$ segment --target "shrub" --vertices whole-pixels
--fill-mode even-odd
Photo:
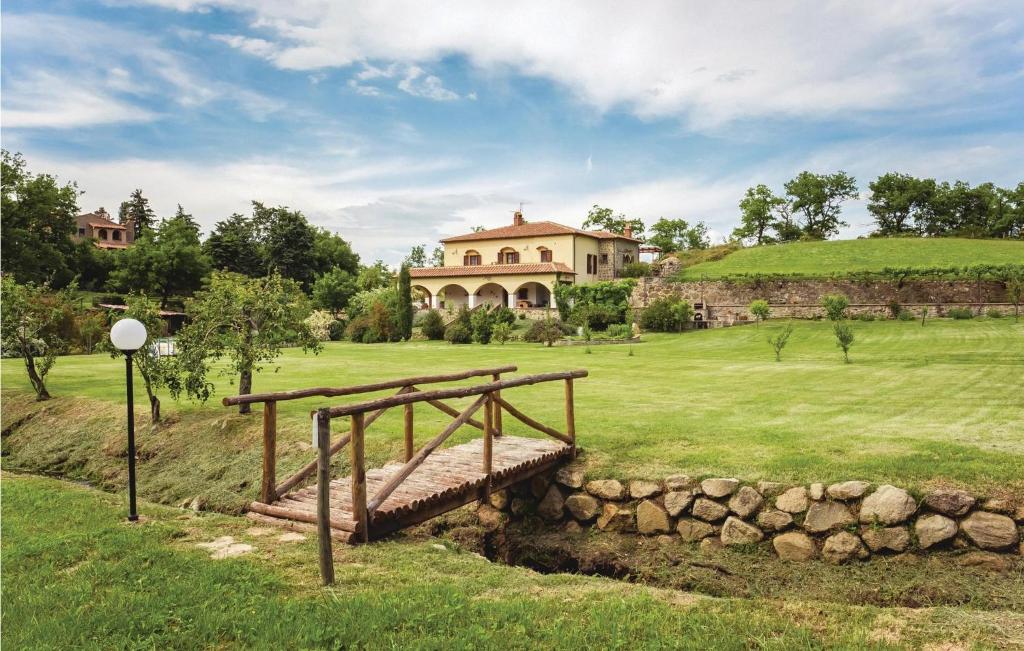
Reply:
[[[860,321],[871,322],[876,320],[876,316],[872,313],[864,312],[866,313],[861,313],[855,316],[854,318]]]
[[[604,329],[608,324],[624,322],[630,297],[636,281],[628,279],[620,281],[606,281],[583,285],[557,285],[554,292],[560,319],[580,325],[587,321],[593,329]]]
[[[827,295],[821,298],[821,303],[825,310],[829,320],[834,321],[838,321],[846,318],[846,311],[849,306],[849,301],[845,295]]]
[[[370,325],[369,317],[364,315],[355,318],[351,320],[347,328],[347,334],[351,342],[362,343],[366,334],[369,329]]]
[[[491,312],[491,320],[494,325],[503,324],[512,325],[516,319],[516,315],[514,311],[506,306],[501,305],[494,308]]]
[[[646,277],[651,275],[651,264],[644,262],[635,262],[624,265],[621,271],[621,276],[625,278],[633,278]]]
[[[622,323],[624,324],[613,324],[609,326],[606,332],[608,338],[615,339],[631,339],[631,329],[628,324]]]
[[[759,299],[751,302],[749,308],[749,312],[756,318],[757,327],[759,327],[759,322],[768,319],[771,311],[768,301],[763,299]]]
[[[471,330],[458,321],[454,321],[445,331],[444,338],[451,344],[468,344],[472,342],[472,334]]]
[[[420,323],[421,333],[430,340],[441,340],[445,338],[445,328],[441,314],[436,310],[432,309],[426,311]]]
[[[331,326],[335,321],[334,315],[324,310],[315,310],[304,320],[311,333],[318,341],[330,341]]]
[[[947,312],[947,317],[957,320],[968,320],[973,318],[973,312],[968,308],[954,307],[956,308],[950,308]]]
[[[899,302],[895,300],[891,300],[888,305],[892,318],[899,318],[902,311],[903,311],[902,307]]]
[[[838,347],[842,349],[845,363],[850,363],[848,355],[848,351],[854,341],[854,333],[852,328],[848,323],[836,322],[833,327]]]
[[[575,307],[572,311],[573,315],[571,321],[575,325],[583,326],[595,330],[602,331],[607,329],[612,323],[621,323],[624,314],[617,308],[612,306],[600,304],[586,304],[581,306]]]
[[[787,324],[787,326],[773,337],[769,336],[767,340],[774,350],[776,362],[781,361],[781,352],[788,342],[789,338],[793,332],[793,328],[792,324]]]
[[[989,318],[993,318],[998,319],[1003,317],[1005,315],[999,309],[995,308],[989,308],[986,313]]]
[[[692,310],[689,303],[676,297],[668,297],[654,300],[640,315],[640,326],[647,330],[665,332],[680,332],[689,322],[692,317]]]
[[[564,336],[571,334],[574,330],[571,326],[549,316],[542,320],[534,321],[524,336],[525,341],[537,343],[544,343],[550,346],[556,341]]]
[[[897,319],[901,321],[912,321],[916,320],[916,316],[910,310],[901,308],[897,315]]]
[[[493,326],[491,315],[486,309],[479,309],[471,313],[471,323],[472,337],[475,342],[486,345],[490,342]]]
[[[524,313],[519,313],[518,315],[518,319],[521,320],[525,320],[526,318],[526,314]]]
[[[510,324],[502,322],[494,325],[492,331],[491,336],[492,340],[502,345],[512,338],[512,327]]]
[[[335,319],[331,324],[329,330],[329,339],[332,341],[340,341],[345,338],[346,325],[345,321],[341,319]]]

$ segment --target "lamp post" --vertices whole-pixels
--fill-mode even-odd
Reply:
[[[132,365],[132,355],[145,345],[148,335],[144,325],[136,319],[126,318],[116,322],[110,331],[110,338],[113,345],[125,354],[126,364],[128,441],[129,497],[129,521],[134,522],[138,520],[136,505],[136,484],[135,461],[136,456],[134,434],[133,374]]]

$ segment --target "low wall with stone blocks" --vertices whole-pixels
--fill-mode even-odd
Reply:
[[[726,546],[767,544],[784,560],[801,561],[819,558],[834,564],[867,559],[876,554],[931,551],[952,548],[969,548],[1023,555],[1024,503],[978,496],[962,490],[936,489],[917,499],[908,490],[890,485],[873,486],[866,481],[847,481],[833,484],[789,485],[762,481],[750,486],[734,478],[694,479],[680,474],[657,481],[584,480],[583,472],[567,465],[548,477],[535,477],[531,482],[492,494],[490,503],[478,507],[480,522],[491,529],[506,518],[533,515],[568,528],[591,527],[603,531],[646,536],[675,535],[685,542]]]

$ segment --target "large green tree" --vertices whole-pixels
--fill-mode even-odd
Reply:
[[[337,267],[319,276],[312,286],[312,298],[314,306],[320,309],[336,313],[346,308],[349,301],[359,290],[356,276],[341,268]]]
[[[119,211],[119,220],[123,225],[129,220],[133,220],[135,227],[134,237],[139,237],[156,225],[156,213],[151,207],[148,199],[142,193],[142,189],[136,189],[131,194],[129,200],[122,202]]]
[[[313,258],[316,274],[322,274],[335,269],[341,269],[352,275],[357,275],[359,271],[359,265],[360,259],[358,254],[354,252],[350,244],[339,235],[322,228],[315,228],[314,233]]]
[[[254,277],[264,275],[266,267],[261,246],[252,220],[238,213],[234,213],[225,220],[217,222],[209,236],[203,244],[204,250],[210,258],[213,268],[218,270],[235,272]]]
[[[623,235],[626,225],[632,226],[632,236],[639,239],[644,233],[644,223],[638,218],[630,219],[621,213],[617,214],[610,208],[605,208],[595,204],[588,213],[587,217],[583,224],[583,229],[592,229],[596,228]]]
[[[374,264],[362,267],[358,273],[357,282],[360,291],[368,291],[380,287],[392,285],[394,275],[383,261],[377,260]]]
[[[0,345],[6,355],[21,357],[37,400],[47,400],[51,397],[45,385],[47,375],[59,355],[66,352],[73,328],[75,312],[75,288],[71,286],[55,292],[46,287],[30,283],[20,284],[10,275],[4,274],[0,282],[0,317],[3,323]]]
[[[425,267],[427,263],[427,258],[424,245],[414,245],[403,262],[411,267],[418,268]]]
[[[919,232],[914,223],[920,222],[924,213],[929,210],[935,193],[935,181],[931,179],[919,179],[910,175],[896,172],[890,172],[880,176],[869,184],[871,195],[867,204],[867,210],[875,218],[877,235],[899,235]]]
[[[840,228],[849,225],[841,219],[841,208],[844,201],[858,198],[858,193],[855,179],[843,171],[832,174],[815,174],[808,171],[803,171],[785,185],[786,192],[791,198],[792,211],[803,216],[802,228],[805,236],[814,239],[826,239],[837,234]]]
[[[743,199],[738,203],[741,211],[741,225],[733,231],[733,237],[744,240],[752,240],[755,245],[767,244],[775,240],[769,233],[773,230],[777,230],[780,226],[782,208],[787,204],[786,200],[775,195],[767,185],[761,184],[754,187],[748,188]]]
[[[407,340],[411,339],[412,334],[413,318],[412,292],[411,285],[410,268],[408,264],[403,264],[400,269],[398,280],[398,301],[396,318],[402,339]]]
[[[647,243],[660,248],[663,253],[669,253],[682,250],[697,249],[706,249],[711,244],[707,232],[707,228],[704,222],[697,222],[691,226],[685,219],[667,219],[663,217],[652,225],[650,234],[647,239]]]
[[[253,202],[254,223],[257,227],[257,232],[262,235],[267,269],[299,283],[302,288],[308,291],[315,279],[319,264],[312,253],[316,236],[315,230],[300,211],[294,211],[282,206],[270,208],[258,202]]]
[[[63,287],[71,282],[75,274],[72,236],[76,228],[75,216],[78,211],[77,199],[80,193],[74,183],[61,184],[56,178],[48,174],[34,174],[29,171],[22,156],[3,150],[0,177],[2,196],[0,200],[0,237],[3,249],[0,259],[0,270],[17,278],[20,282],[47,283],[54,287]]]
[[[228,363],[220,365],[220,373],[238,376],[238,394],[249,394],[252,390],[253,375],[277,358],[285,345],[300,345],[304,351],[318,353],[322,348],[305,321],[311,312],[308,301],[296,282],[275,273],[263,278],[251,278],[233,272],[212,272],[208,286],[187,303],[188,324],[179,331],[177,338],[177,372],[169,387],[176,397],[183,393],[200,400],[207,400],[213,388],[208,376],[214,363],[225,358]],[[250,413],[250,405],[244,404],[239,406],[239,413]]]

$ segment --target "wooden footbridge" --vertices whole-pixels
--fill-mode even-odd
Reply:
[[[502,379],[502,374],[517,371],[515,365],[338,388],[316,388],[224,398],[224,406],[263,402],[263,470],[260,499],[249,504],[250,518],[295,529],[318,529],[321,546],[321,568],[326,582],[325,551],[329,558],[331,539],[354,543],[369,541],[475,501],[488,499],[490,492],[528,479],[576,455],[573,380],[587,376],[585,369]],[[391,390],[398,389],[393,395],[340,406],[320,407],[311,413],[319,456],[280,484],[276,482],[276,404],[281,401],[310,398],[330,398]],[[404,463],[391,463],[379,469],[367,469],[364,458],[364,441],[368,427],[390,408],[404,408]],[[565,432],[559,431],[524,414],[505,399],[512,388],[557,381],[564,383]],[[454,418],[442,431],[417,450],[414,439],[414,406],[422,402]],[[502,432],[503,412],[551,438],[506,437]],[[331,479],[330,457],[347,446],[350,453],[351,476]],[[483,437],[463,444],[441,449],[442,444],[459,428],[467,425],[479,429]],[[422,389],[422,385],[452,382],[487,376],[492,381],[474,386]],[[331,440],[331,421],[340,418],[348,419],[348,431],[336,441]],[[471,397],[477,398],[461,411],[443,401]],[[311,486],[303,487],[315,473],[317,479]],[[482,421],[473,417],[482,410]]]

